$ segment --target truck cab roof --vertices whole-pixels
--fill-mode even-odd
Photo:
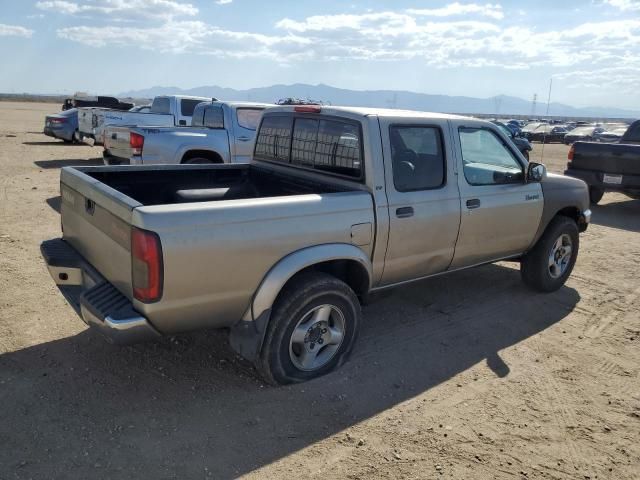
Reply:
[[[462,119],[470,119],[470,117],[450,114],[409,110],[367,107],[336,106],[314,105],[289,105],[273,107],[269,111],[269,113],[282,112],[291,112],[289,113],[304,111],[311,113],[319,113],[329,115],[335,115],[339,116],[345,114],[360,116],[399,117],[414,118]],[[316,112],[311,112],[315,108],[319,110]]]

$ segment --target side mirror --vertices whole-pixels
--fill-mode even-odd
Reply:
[[[538,182],[542,181],[547,175],[547,171],[545,165],[539,163],[529,162],[527,169],[527,182],[531,183]]]

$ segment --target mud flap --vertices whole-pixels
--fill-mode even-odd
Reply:
[[[229,340],[230,344],[234,351],[240,355],[245,359],[252,362],[258,358],[264,339],[268,322],[270,317],[271,309],[267,309],[253,321],[241,321],[232,326],[230,330]]]

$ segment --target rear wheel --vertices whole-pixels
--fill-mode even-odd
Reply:
[[[567,217],[559,216],[552,220],[543,234],[531,251],[524,256],[521,263],[521,275],[525,284],[535,290],[543,292],[552,292],[562,287],[571,273],[578,255],[579,245],[578,227],[575,221]]]
[[[352,349],[358,334],[361,315],[360,305],[356,296],[352,289],[342,281],[330,275],[318,272],[303,274],[295,278],[283,290],[274,306],[262,349],[256,365],[259,372],[270,384],[286,384],[306,381],[324,375],[344,363]]]
[[[589,194],[590,202],[593,204],[598,204],[601,200],[603,197],[604,193],[604,189],[592,186],[590,187],[589,188]]]

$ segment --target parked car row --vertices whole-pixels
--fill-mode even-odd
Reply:
[[[620,140],[628,128],[628,124],[589,124],[585,122],[570,122],[566,124],[562,124],[541,122],[530,122],[522,128],[522,135],[531,141],[550,143],[564,143],[569,145],[577,141],[615,142]]]

